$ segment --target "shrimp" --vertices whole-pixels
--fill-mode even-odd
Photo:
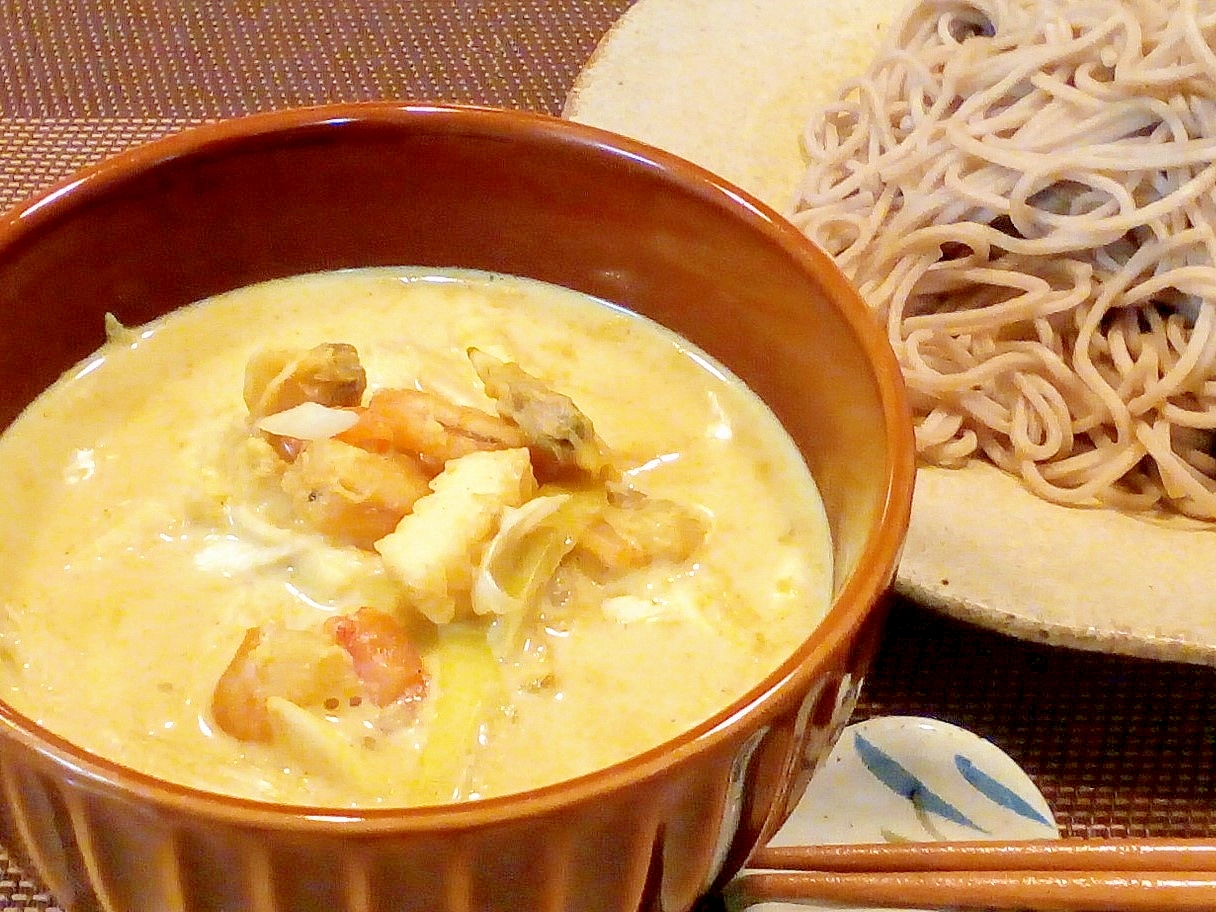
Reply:
[[[594,479],[610,477],[611,461],[607,446],[598,436],[591,421],[569,397],[553,390],[512,362],[503,362],[476,348],[469,348],[468,356],[489,397],[495,401],[499,414],[520,429],[530,451],[538,480],[551,481],[581,473]]]
[[[478,451],[513,449],[526,445],[521,430],[499,417],[476,408],[456,404],[432,392],[401,388],[386,388],[374,392],[365,408],[360,410],[358,422],[350,429],[338,435],[337,439],[373,452],[401,452],[416,455],[421,462],[437,473],[447,461]]]
[[[420,654],[408,637],[405,627],[390,614],[367,607],[358,610],[354,615],[333,617],[325,621],[324,628],[351,656],[355,673],[372,702],[381,707],[400,701],[419,700],[426,694],[427,678]]]
[[[432,476],[417,459],[407,454],[371,452],[338,440],[329,438],[311,441],[282,473],[280,485],[291,499],[294,513],[308,525],[336,540],[369,550],[375,541],[392,532],[418,499],[430,493],[429,483]]]
[[[239,740],[269,742],[272,738],[271,718],[266,703],[268,697],[277,696],[302,706],[323,706],[326,700],[344,700],[360,692],[351,657],[333,638],[317,630],[292,630],[273,623],[248,629],[235,654],[215,686],[211,705],[212,715],[221,729]]]
[[[365,699],[382,709],[391,705],[421,700],[427,691],[427,675],[420,655],[411,642],[405,627],[390,614],[371,608],[361,608],[352,615],[330,618],[319,628],[294,630],[272,623],[248,629],[233,657],[218,680],[212,695],[211,713],[220,729],[241,741],[271,742],[275,734],[267,701],[275,697],[318,712],[359,704]]]
[[[681,563],[689,559],[708,534],[708,519],[695,509],[674,501],[652,497],[631,490],[612,492],[608,505],[580,537],[574,549],[575,558],[592,572],[594,578],[601,580],[637,569],[658,561]]]

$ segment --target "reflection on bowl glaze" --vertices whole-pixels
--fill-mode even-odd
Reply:
[[[786,823],[771,840],[772,845],[825,844],[1058,838],[1058,831],[1048,803],[1024,771],[997,746],[966,730],[944,722],[926,718],[893,716],[875,718],[849,726]],[[791,904],[767,903],[752,907],[753,912],[785,912],[808,908],[879,912],[872,909],[831,904]]]

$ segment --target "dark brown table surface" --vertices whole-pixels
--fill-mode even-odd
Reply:
[[[5,208],[99,158],[202,121],[274,108],[325,102],[382,99],[478,103],[558,114],[566,93],[599,39],[632,0],[6,0],[0,7],[0,208]],[[875,667],[865,687],[857,715],[922,714],[962,725],[993,741],[1020,762],[1043,791],[1065,836],[1216,836],[1216,670],[1051,648],[967,626],[899,600]],[[0,852],[0,911],[54,908],[54,899]]]

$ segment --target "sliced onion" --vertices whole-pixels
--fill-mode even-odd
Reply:
[[[359,416],[356,412],[347,409],[335,408],[309,401],[264,417],[255,424],[258,429],[269,434],[303,440],[315,440],[329,438],[348,430],[356,424]]]

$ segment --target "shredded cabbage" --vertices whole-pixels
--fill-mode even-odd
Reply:
[[[521,506],[505,510],[497,533],[483,552],[472,594],[472,606],[476,615],[503,615],[524,610],[539,586],[551,576],[561,559],[574,543],[565,542],[556,523],[548,522],[569,499],[569,495],[550,495],[532,498]]]
[[[491,647],[499,658],[505,658],[518,644],[519,632],[527,620],[534,616],[541,591],[553,576],[562,560],[574,547],[579,537],[606,503],[600,491],[544,495],[533,498],[520,507],[505,511],[498,531],[483,553],[472,591],[472,608],[477,615],[496,615],[490,634]]]

